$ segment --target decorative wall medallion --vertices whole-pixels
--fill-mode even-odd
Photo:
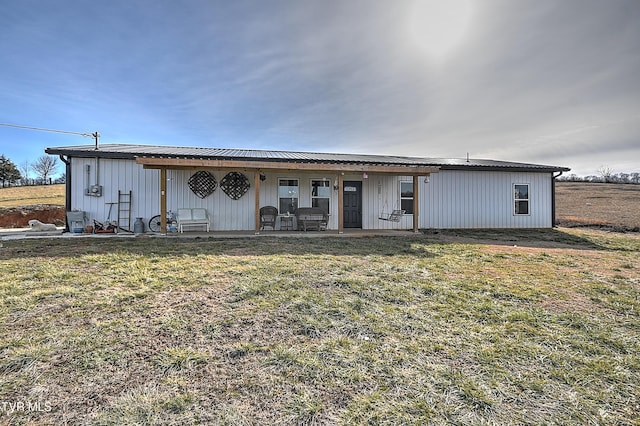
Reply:
[[[188,181],[188,185],[194,194],[201,198],[205,198],[211,194],[216,190],[217,186],[217,182],[215,176],[209,172],[205,171],[199,171],[191,176]]]
[[[237,172],[231,172],[224,176],[220,183],[221,188],[231,199],[236,200],[240,199],[248,190],[250,187],[249,181],[245,175],[241,173]]]

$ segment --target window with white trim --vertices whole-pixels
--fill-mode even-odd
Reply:
[[[514,194],[514,215],[530,215],[530,204],[529,206],[530,199],[529,184],[513,184]]]
[[[329,179],[311,179],[311,207],[317,207],[322,208],[325,213],[330,214],[331,183]]]
[[[400,208],[405,211],[406,214],[413,214],[414,210],[414,188],[413,181],[400,181]]]
[[[279,214],[295,214],[298,207],[299,193],[299,183],[298,179],[279,179],[278,198],[279,196]]]

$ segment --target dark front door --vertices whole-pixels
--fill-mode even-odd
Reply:
[[[345,181],[343,185],[343,217],[344,219],[343,224],[344,228],[362,228],[362,182],[356,181]]]

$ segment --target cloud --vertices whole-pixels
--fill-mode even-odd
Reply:
[[[640,110],[640,3],[634,0],[564,0],[560,2],[489,0],[474,3],[467,30],[447,54],[435,61],[414,39],[421,22],[415,11],[419,2],[324,1],[220,2],[199,1],[180,3],[150,1],[97,3],[71,2],[49,6],[27,0],[10,4],[0,19],[0,48],[5,52],[5,65],[0,71],[0,106],[17,123],[85,130],[99,130],[110,141],[391,154],[443,157],[483,156],[514,161],[542,161],[572,166],[608,156],[613,164],[634,155]]]

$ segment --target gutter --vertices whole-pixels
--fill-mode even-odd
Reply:
[[[71,211],[71,161],[68,157],[66,159],[64,155],[59,155],[60,160],[65,164],[65,208],[66,212]],[[65,215],[65,232],[70,232],[69,225],[66,219],[66,213]]]
[[[552,224],[552,228],[556,227],[556,188],[555,183],[556,185],[556,179],[562,175],[564,171],[559,171],[557,175],[552,173],[551,190],[551,198],[552,196],[551,205],[551,212]]]

